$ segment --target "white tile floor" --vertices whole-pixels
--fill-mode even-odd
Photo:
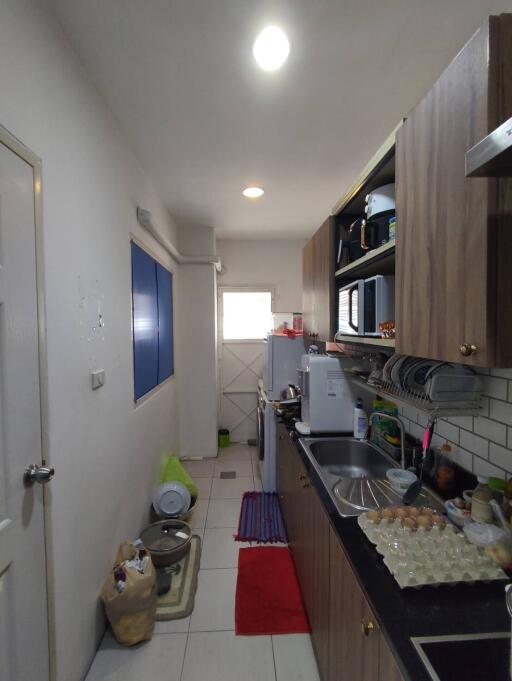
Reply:
[[[309,635],[265,636],[236,636],[234,632],[234,605],[239,548],[248,545],[232,540],[237,528],[241,498],[244,492],[252,489],[261,490],[255,448],[244,445],[232,445],[228,448],[220,450],[218,459],[185,462],[199,487],[199,498],[190,524],[203,540],[200,572],[194,611],[189,618],[156,624],[153,640],[130,649],[119,646],[110,633],[106,634],[87,677],[86,681],[219,681],[320,681]],[[234,471],[238,474],[235,479],[220,479],[220,471]]]

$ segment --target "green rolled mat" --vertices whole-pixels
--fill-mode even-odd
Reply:
[[[172,454],[163,456],[159,482],[162,483],[174,481],[180,482],[186,486],[193,498],[198,496],[198,489],[192,478],[183,466],[177,456]]]

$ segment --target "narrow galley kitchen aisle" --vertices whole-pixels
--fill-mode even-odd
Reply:
[[[234,629],[235,594],[239,548],[250,545],[234,541],[243,493],[250,490],[261,491],[256,448],[241,444],[232,444],[229,448],[221,449],[217,459],[183,461],[199,488],[199,497],[191,523],[193,531],[202,538],[201,563],[194,610],[189,618],[156,623],[153,639],[132,648],[120,647],[109,630],[105,636],[87,677],[86,681],[241,681],[320,681],[309,634],[295,634],[274,636],[236,636]],[[236,472],[234,479],[220,478],[221,472]]]

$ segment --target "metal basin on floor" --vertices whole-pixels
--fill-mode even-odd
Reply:
[[[299,442],[311,463],[319,475],[328,493],[342,517],[355,516],[369,510],[401,503],[403,497],[391,488],[386,478],[386,472],[389,468],[398,467],[398,463],[373,443],[356,440],[350,437],[338,437],[334,438],[301,438]],[[424,485],[415,503],[417,506],[427,505],[442,511],[443,507],[442,501]]]

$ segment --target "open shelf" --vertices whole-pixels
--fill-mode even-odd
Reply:
[[[357,260],[341,268],[335,272],[335,277],[351,277],[357,275],[365,278],[378,274],[393,274],[395,265],[395,239],[376,248]]]
[[[363,346],[379,347],[393,350],[395,347],[395,339],[349,335],[338,335],[334,342],[341,345],[344,344],[349,344]]]

